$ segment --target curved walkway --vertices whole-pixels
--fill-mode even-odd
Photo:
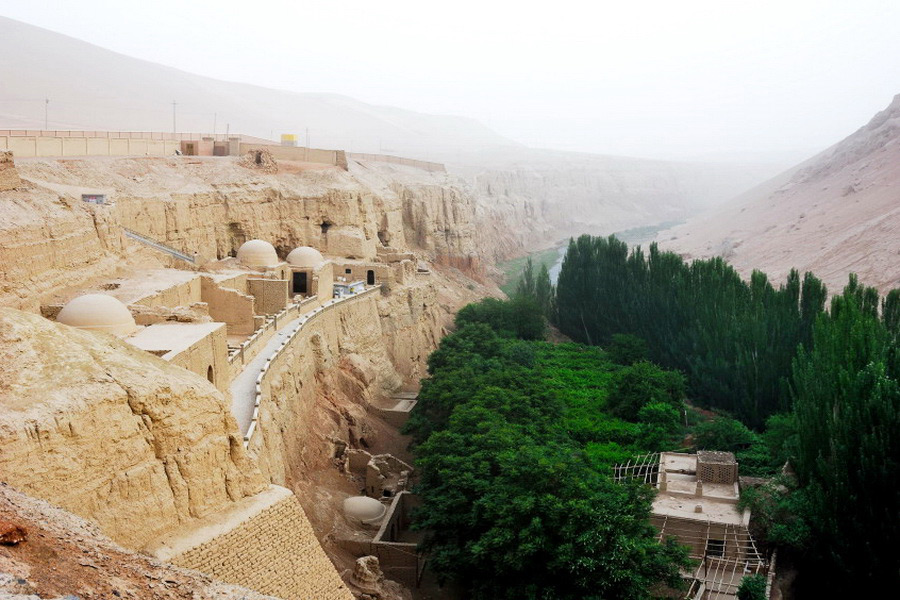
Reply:
[[[261,397],[261,382],[271,363],[292,338],[311,320],[317,315],[346,301],[356,299],[380,288],[379,284],[356,294],[327,301],[322,305],[294,319],[281,327],[257,354],[232,381],[230,388],[232,399],[232,412],[237,421],[246,446],[255,429],[255,419]]]
[[[257,380],[265,365],[277,352],[281,345],[288,339],[303,317],[300,316],[288,323],[277,331],[269,341],[232,381],[230,387],[232,401],[231,410],[237,422],[242,435],[246,435],[251,423],[255,406]]]

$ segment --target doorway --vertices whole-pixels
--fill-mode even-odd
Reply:
[[[299,294],[306,295],[308,292],[308,287],[307,272],[293,272],[293,294]]]
[[[367,273],[367,285],[371,285],[370,286],[375,284],[375,274],[374,270],[368,270]]]

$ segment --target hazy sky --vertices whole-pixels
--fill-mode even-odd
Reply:
[[[900,92],[900,0],[659,1],[504,2],[491,0],[442,2],[377,0],[297,1],[156,0],[149,2],[86,0],[68,1],[0,0],[1,15],[70,35],[125,54],[213,77],[303,92],[335,92],[369,102],[428,112],[474,116],[506,136],[533,146],[667,158],[725,157],[798,158],[830,145],[858,128]]]

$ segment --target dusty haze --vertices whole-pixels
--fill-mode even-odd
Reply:
[[[351,0],[339,3],[264,1],[253,3],[166,0],[143,4],[96,1],[45,4],[0,0],[0,14],[70,35],[122,53],[210,77],[304,93],[334,93],[377,106],[394,106],[422,113],[455,115],[475,119],[515,142],[561,150],[685,160],[796,163],[844,137],[878,110],[900,87],[900,37],[895,35],[900,5],[890,0],[862,0],[858,2],[770,1],[740,4],[703,1],[588,4],[566,0],[537,8],[522,3],[461,1],[449,5],[402,1],[381,4]],[[226,123],[254,135],[311,129],[312,144],[321,143],[319,114],[273,116],[252,131],[238,125],[240,110],[231,104],[182,105],[184,127],[211,130],[215,112],[220,132]],[[50,94],[52,126],[61,127],[66,98],[58,89],[26,90],[6,85],[0,87],[0,115],[43,121],[43,99]],[[151,121],[157,131],[171,128],[171,98],[154,99],[131,113]],[[341,147],[361,146],[364,140],[346,138]]]

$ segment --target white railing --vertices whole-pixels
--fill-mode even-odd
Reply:
[[[267,340],[266,333],[278,331],[278,324],[289,320],[302,313],[301,309],[305,306],[314,303],[318,300],[317,296],[313,295],[290,305],[278,313],[266,319],[265,323],[259,328],[246,340],[236,349],[230,352],[228,360],[230,365],[234,366],[238,362],[241,366],[252,360],[254,356],[251,351],[255,349],[255,346],[263,341]]]
[[[278,359],[282,352],[311,321],[317,320],[318,316],[340,304],[366,296],[380,289],[381,285],[376,285],[354,295],[332,299],[303,316],[290,334],[266,361],[256,379],[254,406],[250,424],[244,436],[244,445],[246,449],[258,429],[259,411],[263,396],[263,383],[273,363]]]

